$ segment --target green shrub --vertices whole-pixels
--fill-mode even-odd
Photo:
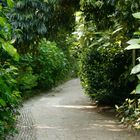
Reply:
[[[56,46],[56,43],[48,41],[45,40],[47,39],[42,39],[39,44],[38,49],[38,53],[34,56],[33,57],[34,62],[32,66],[33,68],[34,73],[38,75],[38,84],[39,88],[44,88],[48,89],[53,87],[53,86],[57,85],[58,82],[62,80],[66,77],[66,73],[67,73],[69,69],[69,65],[68,61],[65,56],[63,52]]]
[[[34,74],[33,75],[32,68],[30,67],[26,67],[26,70],[25,68],[23,72],[23,70],[19,72],[19,75],[17,80],[18,82],[19,88],[22,92],[25,91],[30,90],[37,86],[38,82],[37,84],[38,76]]]
[[[18,112],[17,109],[19,105],[20,101],[20,96],[18,90],[16,86],[17,83],[15,79],[14,80],[16,73],[17,75],[17,70],[14,66],[8,65],[6,63],[6,68],[5,68],[2,66],[0,66],[0,137],[3,137],[3,134],[5,134],[13,132],[15,129],[15,124],[16,116]]]
[[[13,4],[11,0],[7,0],[7,3],[4,1],[3,0],[3,4],[5,4],[8,6],[5,8],[4,9],[0,3],[0,140],[4,140],[6,137],[7,133],[13,134],[14,130],[15,132],[15,127],[16,115],[18,114],[18,110],[17,110],[20,103],[20,99],[21,99],[17,86],[16,87],[17,81],[14,79],[16,79],[17,73],[17,68],[11,64],[16,61],[13,60],[18,60],[19,58],[15,48],[13,47],[11,39],[11,26],[8,22],[7,18],[6,17],[6,11],[8,11],[8,7],[11,7]]]
[[[139,129],[140,129],[140,104],[138,108],[135,108],[135,100],[127,99],[126,99],[124,103],[120,106],[118,106],[120,107],[116,106],[117,116],[123,124],[127,126],[128,127]]]
[[[125,98],[129,96],[129,93],[133,90],[134,86],[133,79],[134,78],[129,75],[131,61],[130,54],[125,52],[118,44],[110,42],[113,40],[110,40],[111,36],[111,35],[106,33],[100,33],[97,38],[92,41],[90,46],[84,49],[81,56],[80,75],[83,87],[85,88],[86,92],[90,97],[92,99],[96,99],[99,103],[111,105],[118,104],[122,103],[125,99]]]
[[[140,129],[140,101],[139,97],[140,93],[140,62],[139,55],[138,58],[137,59],[139,62],[136,66],[135,62],[136,64],[135,60],[137,58],[135,57],[140,54],[138,52],[136,56],[136,51],[136,49],[140,49],[140,40],[139,35],[140,31],[138,29],[138,31],[133,34],[135,34],[135,38],[132,39],[127,42],[129,45],[124,49],[131,51],[129,50],[133,51],[133,56],[132,54],[133,60],[133,67],[131,71],[131,75],[137,76],[137,80],[138,80],[136,88],[130,93],[133,95],[133,100],[131,99],[126,99],[125,101],[120,107],[116,106],[117,114],[117,115],[121,122],[127,126],[135,128]],[[138,13],[134,13],[133,16],[138,19],[140,19],[140,12],[136,12]]]
[[[23,55],[22,55],[18,64],[19,70],[18,78],[17,79],[19,88],[22,93],[22,96],[25,98],[29,96],[29,97],[33,95],[32,91],[37,89],[40,90],[48,90],[55,86],[61,81],[62,81],[67,77],[69,70],[69,63],[65,55],[56,45],[56,43],[48,41],[45,40],[47,39],[42,39],[39,44],[37,48],[36,53],[32,53],[30,52]]]

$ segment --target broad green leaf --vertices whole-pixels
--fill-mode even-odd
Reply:
[[[89,47],[90,48],[96,45],[98,45],[98,42],[96,42],[92,43]]]
[[[98,35],[102,35],[104,33],[102,32],[96,32],[93,34]]]
[[[135,94],[135,90],[134,90],[129,94]]]
[[[118,111],[119,107],[118,104],[117,106],[116,104],[115,107]]]
[[[121,27],[117,29],[112,33],[113,35],[118,32],[122,30],[124,28]]]
[[[12,44],[14,44],[16,40],[17,39],[13,39],[9,42]]]
[[[129,46],[125,48],[125,50],[129,50],[140,49],[140,45],[138,44],[131,44],[133,45],[129,45]]]
[[[140,74],[137,75],[137,76],[140,81]]]
[[[0,25],[3,26],[5,25],[5,18],[1,17],[0,18]]]
[[[140,43],[140,39],[132,39],[127,42],[127,43],[131,45],[138,44]]]
[[[0,105],[2,106],[6,106],[6,102],[2,99],[0,99]]]
[[[140,94],[140,84],[138,84],[136,88],[136,92],[135,90],[136,94]]]
[[[133,17],[134,17],[138,19],[140,19],[140,12],[138,12],[133,14],[132,13]]]
[[[14,7],[14,1],[12,0],[7,0],[7,3],[9,7]]]
[[[140,31],[136,31],[138,32],[134,32],[134,35],[138,35],[139,36],[140,35]]]
[[[10,54],[17,62],[19,60],[19,56],[16,49],[8,42],[3,42],[2,45],[3,49],[7,52],[8,52],[9,56]]]
[[[2,10],[2,5],[0,3],[0,10]]]
[[[131,71],[131,74],[136,74],[140,72],[140,64],[139,64],[134,67],[133,68]]]

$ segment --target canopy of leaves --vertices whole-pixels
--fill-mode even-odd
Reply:
[[[16,37],[16,47],[20,53],[25,53],[31,50],[31,44],[33,47],[35,43],[36,45],[42,37],[52,38],[56,38],[57,32],[59,32],[61,28],[65,28],[67,31],[71,31],[74,25],[75,18],[74,16],[74,12],[79,4],[78,2],[80,2],[78,0],[74,1],[74,0],[70,2],[71,1],[57,0],[59,1],[53,0],[46,0],[48,1],[40,0],[16,0],[15,5],[15,6],[10,12],[8,15],[9,19],[13,26],[14,30],[13,29],[14,37],[15,39]],[[35,47],[33,50],[35,51]]]

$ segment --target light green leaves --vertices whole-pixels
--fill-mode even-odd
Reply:
[[[125,47],[125,50],[129,50],[140,49],[140,39],[132,39],[127,42],[129,45],[126,49]],[[133,14],[132,13],[133,17],[134,17],[138,19],[140,19],[140,12],[138,12]],[[140,32],[137,32],[134,34],[138,33]]]
[[[136,88],[136,89],[135,93],[138,94],[140,94],[140,84],[138,84]]]
[[[133,14],[132,13],[133,17],[134,17],[138,19],[140,19],[140,12],[138,12]]]
[[[3,42],[2,44],[2,48],[10,55],[14,58],[14,60],[18,61],[19,60],[19,56],[16,49],[9,43],[11,42]]]
[[[136,39],[132,39],[127,42],[129,45],[129,46],[124,49],[126,50],[133,50],[140,49],[140,39],[138,38],[134,38]],[[131,75],[132,74],[138,75],[137,76],[140,81],[140,74],[137,73],[140,73],[140,64],[139,64],[135,66],[134,66],[131,71]],[[137,88],[133,91],[135,91],[134,94],[140,94],[140,84],[139,84],[135,87]],[[133,15],[135,18],[140,19],[140,12],[136,13],[133,14]],[[134,35],[138,35],[138,37],[140,32],[139,31],[134,33],[136,34]],[[135,56],[133,56],[134,62],[135,60]],[[140,61],[140,58],[137,58],[138,61]]]
[[[8,54],[14,58],[14,60],[18,61],[19,60],[19,56],[17,52],[17,51],[12,44],[12,41],[10,41],[11,37],[11,25],[10,25],[4,15],[3,17],[1,14],[0,19],[0,28],[1,26],[0,30],[1,28],[0,33],[0,49],[2,46],[2,50],[3,48]],[[13,2],[12,0],[7,0],[7,3],[9,7],[12,7],[14,3]]]
[[[129,50],[140,49],[140,39],[132,39],[130,40],[126,43],[131,44],[129,46],[125,48],[125,50]]]
[[[131,74],[136,74],[140,72],[140,64],[139,64],[135,66],[134,66],[132,70],[131,69]]]
[[[134,45],[129,45],[129,46],[124,49],[126,50],[131,50],[140,49],[140,45],[138,44],[132,44]]]
[[[140,43],[140,39],[132,39],[127,42],[127,43],[131,45],[138,44]]]
[[[3,27],[5,24],[5,18],[1,17],[0,18],[0,25]]]
[[[0,12],[2,9],[2,5],[0,3]]]
[[[9,8],[14,7],[14,1],[12,0],[7,0],[8,7],[11,7]]]

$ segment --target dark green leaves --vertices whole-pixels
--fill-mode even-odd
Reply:
[[[2,99],[0,99],[0,106],[6,107],[4,106],[6,106],[6,102]]]
[[[17,35],[16,31],[15,34],[17,47],[16,48],[21,52],[23,52],[24,49],[27,53],[30,49],[31,45],[35,44],[34,43],[34,42],[38,42],[40,38],[41,38],[47,34],[49,30],[50,27],[51,29],[50,21],[52,17],[53,11],[53,5],[49,3],[47,3],[42,0],[17,0],[17,2],[15,4],[15,8],[12,9],[12,12],[9,13],[9,17],[15,31],[21,29],[19,30],[21,30]]]

